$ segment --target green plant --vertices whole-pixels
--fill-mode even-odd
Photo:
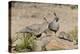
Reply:
[[[34,49],[35,44],[34,41],[36,37],[31,33],[23,33],[23,37],[20,42],[22,44],[17,44],[16,47],[16,51],[20,51],[19,52],[24,49],[26,49],[30,51],[33,51]]]
[[[71,32],[70,30],[70,35],[72,36],[74,44],[78,44],[78,30],[75,26],[75,30],[74,28]]]

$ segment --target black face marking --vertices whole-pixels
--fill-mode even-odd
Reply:
[[[37,38],[41,37],[41,34],[40,34],[36,36],[38,37]]]
[[[60,21],[59,20],[58,16],[57,18],[56,16],[56,22]]]

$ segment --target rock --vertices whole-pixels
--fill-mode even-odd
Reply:
[[[50,41],[46,47],[47,50],[61,50],[65,49],[63,50],[68,49],[74,49],[74,43],[72,42],[70,42],[66,40],[57,38],[58,37],[52,37],[54,38]]]
[[[45,49],[46,45],[50,42],[48,41],[51,41],[51,36],[48,36],[44,33],[42,33],[42,36],[35,41],[36,47],[35,46],[35,51],[43,51],[47,49]]]
[[[59,32],[61,33],[57,36],[61,39],[67,40],[72,42],[73,40],[72,35],[71,37],[68,33],[61,31],[63,32]]]

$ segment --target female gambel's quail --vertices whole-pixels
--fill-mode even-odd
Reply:
[[[46,21],[44,23],[40,24],[33,24],[31,25],[26,27],[19,31],[21,33],[34,33],[32,34],[36,35],[36,37],[40,37],[42,32],[44,32],[48,27],[48,22]],[[46,18],[44,16],[44,20],[46,20]]]

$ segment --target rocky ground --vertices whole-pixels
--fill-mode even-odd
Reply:
[[[63,39],[61,39],[58,37],[60,33],[61,31],[62,33],[62,31],[71,35],[70,32],[72,31],[74,32],[76,30],[73,30],[79,26],[77,24],[78,20],[78,10],[75,6],[75,8],[71,6],[73,5],[61,5],[49,4],[45,3],[47,4],[43,3],[12,3],[11,12],[11,18],[10,16],[11,20],[11,37],[13,42],[14,42],[17,36],[16,37],[16,32],[20,31],[22,29],[26,26],[28,26],[34,24],[40,24],[46,21],[42,18],[46,17],[47,21],[50,22],[54,19],[54,17],[53,13],[56,12],[56,13],[59,18],[59,25],[60,25],[59,29],[56,34],[55,36],[55,33],[51,31],[47,31],[47,34],[49,35],[45,35],[45,38],[40,39],[42,40],[38,39],[37,42],[38,40],[37,44],[39,44],[36,46],[41,47],[40,44],[42,44],[43,46],[44,42],[49,42],[45,44],[46,51],[47,50],[59,50],[63,49],[61,50],[72,49],[77,48],[77,45],[74,45],[74,36],[77,37],[76,35],[78,34],[76,32],[73,37],[73,32],[72,34],[73,41],[71,42],[67,40]],[[16,41],[16,42],[15,44],[20,42],[21,41]],[[38,51],[41,51],[41,49],[38,49]]]

